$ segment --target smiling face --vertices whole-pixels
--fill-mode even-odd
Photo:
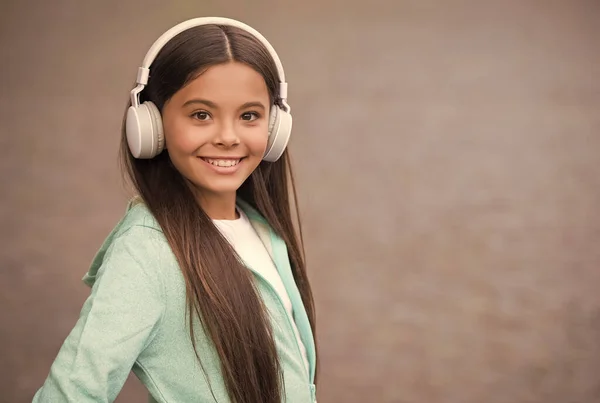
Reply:
[[[270,98],[265,81],[259,73],[247,65],[237,62],[229,62],[212,66],[177,92],[164,105],[162,113],[166,147],[173,165],[192,185],[200,199],[210,199],[228,197],[235,197],[236,191],[261,162],[267,146]]]

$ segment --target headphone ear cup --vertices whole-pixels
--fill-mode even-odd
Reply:
[[[164,145],[164,135],[161,115],[157,107],[151,102],[145,102],[137,107],[131,106],[128,110],[126,120],[126,133],[128,145],[131,152],[134,157],[140,159],[150,159],[162,152]]]
[[[292,127],[292,118],[291,114],[283,110],[277,105],[273,105],[271,108],[268,134],[269,134],[267,147],[264,155],[263,160],[270,162],[274,162],[278,160],[285,150],[290,139]]]

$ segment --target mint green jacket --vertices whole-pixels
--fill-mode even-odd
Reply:
[[[217,354],[199,323],[194,324],[198,351],[207,375],[202,371],[192,347],[186,310],[186,289],[184,279],[173,254],[157,222],[143,203],[130,203],[125,215],[109,235],[99,250],[83,280],[91,289],[91,294],[84,304],[77,323],[63,343],[43,385],[34,396],[33,403],[69,403],[114,402],[132,370],[149,392],[149,402],[156,403],[229,402]],[[291,403],[316,402],[314,382],[316,355],[312,331],[300,295],[293,278],[285,243],[275,234],[262,216],[245,203],[239,201],[239,206],[247,215],[273,258],[293,305],[294,317],[289,316],[276,292],[260,274],[253,270],[259,291],[272,318],[275,340],[284,376],[285,401]],[[309,367],[307,372],[291,323],[293,319],[296,324],[308,355]]]

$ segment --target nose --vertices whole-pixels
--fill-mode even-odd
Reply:
[[[240,141],[235,129],[234,125],[231,123],[224,123],[220,129],[215,137],[215,144],[220,146],[231,147],[240,143]]]

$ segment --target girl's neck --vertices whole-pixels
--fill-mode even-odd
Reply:
[[[196,199],[200,206],[209,217],[214,220],[234,220],[240,217],[236,208],[236,194],[208,194],[196,192]]]

